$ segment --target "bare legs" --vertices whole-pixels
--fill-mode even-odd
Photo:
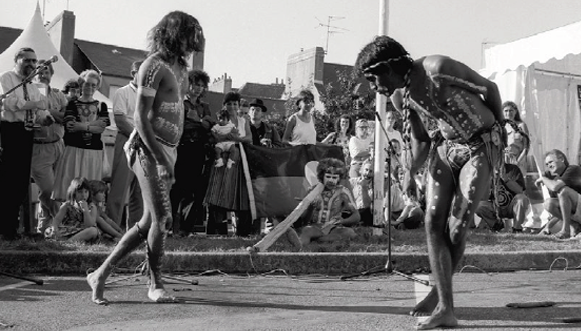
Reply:
[[[162,283],[160,266],[164,243],[166,222],[171,221],[171,208],[169,200],[169,185],[158,176],[155,162],[148,155],[139,155],[133,169],[139,182],[144,202],[144,214],[136,226],[127,231],[113,251],[99,268],[87,276],[87,280],[92,289],[92,301],[98,304],[108,304],[107,300],[103,296],[105,282],[111,271],[112,267],[133,250],[137,248],[147,233],[147,251],[150,273],[150,288],[147,297],[156,302],[175,302],[175,298],[169,295],[165,290]]]
[[[431,314],[429,318],[417,326],[420,330],[455,326],[459,323],[454,315],[452,281],[452,275],[464,253],[466,229],[482,196],[487,192],[490,184],[490,167],[485,153],[481,152],[483,148],[473,154],[471,159],[463,166],[459,173],[453,172],[449,165],[437,154],[430,167],[430,174],[427,193],[426,230],[430,265],[435,282],[435,286],[424,300],[417,305],[411,313],[415,316]]]

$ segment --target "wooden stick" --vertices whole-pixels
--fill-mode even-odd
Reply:
[[[279,237],[285,233],[304,212],[315,199],[320,195],[324,188],[324,184],[320,183],[311,191],[307,195],[288,216],[255,245],[246,248],[249,252],[253,253],[266,251]]]

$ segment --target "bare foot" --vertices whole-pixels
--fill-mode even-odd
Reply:
[[[452,309],[447,312],[439,312],[434,314],[424,321],[417,324],[416,328],[419,330],[427,330],[442,327],[454,327],[458,325],[458,321],[453,314]]]
[[[104,291],[105,281],[105,277],[99,277],[96,273],[96,271],[90,273],[86,278],[88,283],[92,290],[92,301],[99,305],[106,305],[110,302],[103,297]]]
[[[437,292],[435,287],[433,287],[428,294],[421,302],[416,305],[412,311],[410,311],[410,315],[417,317],[424,316],[428,316],[432,313],[436,306],[438,302],[438,297]]]
[[[565,231],[561,231],[556,234],[553,236],[557,239],[567,239],[571,237],[569,232]]]
[[[157,303],[177,303],[179,302],[176,298],[172,296],[163,288],[154,288],[150,287],[148,294],[148,297],[153,301]]]

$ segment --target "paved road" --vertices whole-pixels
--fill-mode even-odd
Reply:
[[[417,319],[408,315],[409,310],[425,293],[426,287],[398,276],[381,274],[342,282],[337,277],[311,276],[290,277],[283,275],[239,276],[220,274],[210,276],[188,277],[189,280],[198,280],[199,286],[169,280],[168,288],[182,300],[181,304],[154,304],[147,301],[144,276],[109,284],[105,296],[113,302],[107,306],[98,306],[90,302],[89,288],[82,277],[37,277],[45,280],[42,286],[0,275],[0,330],[48,331],[53,330],[350,330],[414,330]],[[461,330],[552,330],[581,329],[581,324],[563,323],[564,318],[581,317],[581,271],[552,270],[486,274],[482,273],[461,273],[454,277],[456,308]],[[518,309],[504,307],[508,302],[554,301],[554,307]],[[118,281],[126,275],[110,278]]]

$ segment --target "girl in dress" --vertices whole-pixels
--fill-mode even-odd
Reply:
[[[93,203],[90,203],[90,190],[88,182],[84,177],[75,178],[71,181],[67,191],[67,199],[61,206],[58,213],[53,220],[53,225],[47,236],[57,239],[65,239],[73,241],[88,242],[99,238],[99,232],[96,226],[97,208]]]

